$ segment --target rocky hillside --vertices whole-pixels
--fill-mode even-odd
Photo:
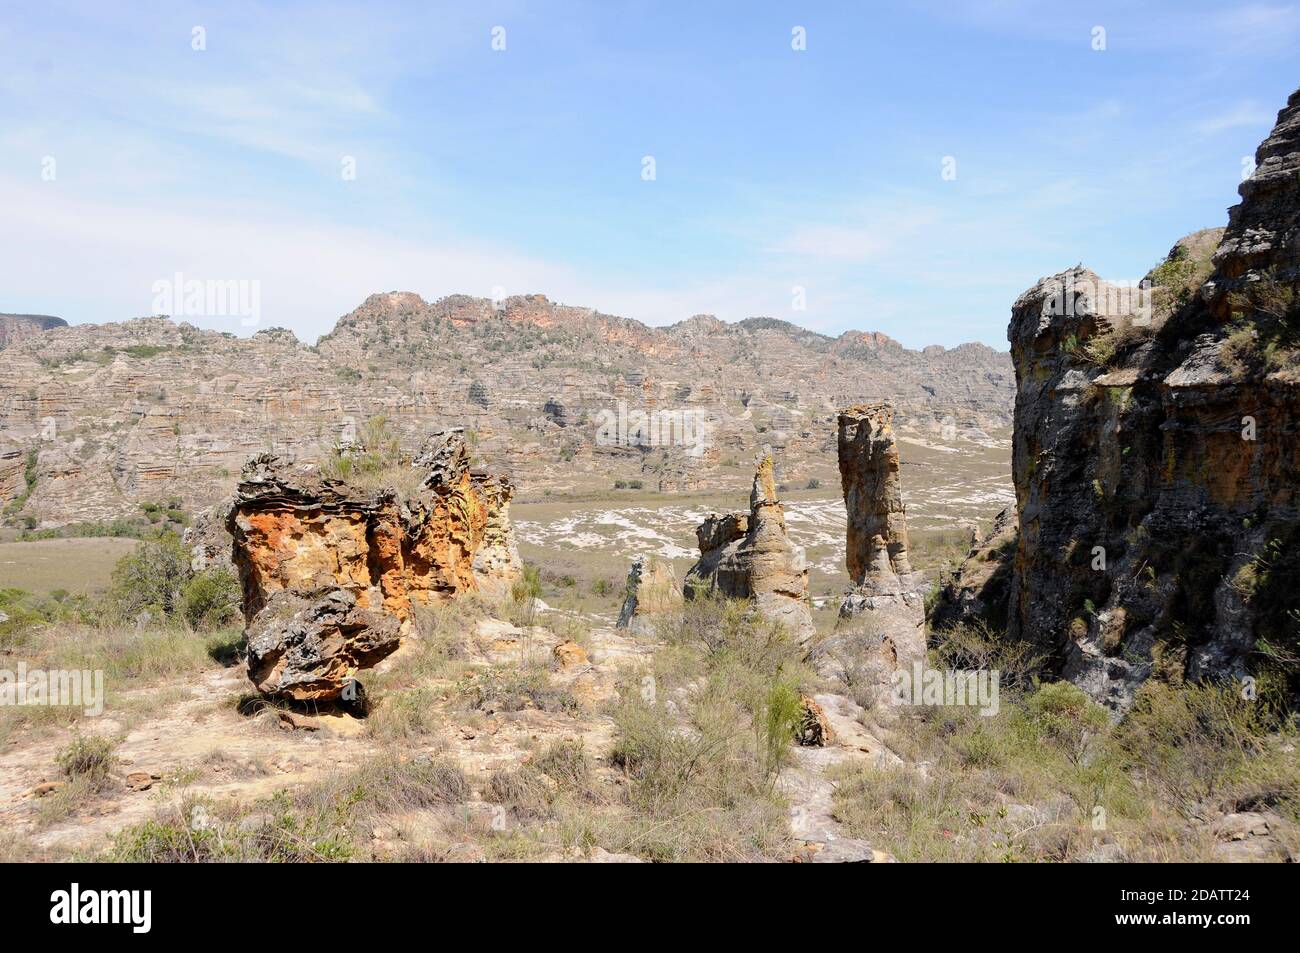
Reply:
[[[45,527],[131,515],[142,503],[196,510],[232,492],[242,462],[260,451],[313,460],[380,414],[412,449],[431,430],[462,425],[476,454],[503,463],[523,493],[609,486],[615,476],[670,492],[747,480],[739,464],[766,443],[782,454],[788,478],[799,479],[805,463],[832,461],[835,408],[868,399],[891,398],[904,429],[978,441],[1009,424],[1013,386],[1009,356],[978,344],[910,351],[883,335],[849,332],[833,339],[769,317],[729,324],[701,315],[664,329],[531,295],[498,302],[455,295],[430,304],[411,293],[374,294],[312,347],[284,329],[268,329],[244,339],[154,317],[113,324],[63,327],[11,344],[0,369],[0,500],[11,524]]]
[[[67,323],[61,318],[45,315],[0,313],[0,350],[16,342],[56,327],[66,327]]]
[[[999,615],[1004,604],[1011,636],[1036,644],[1052,668],[1112,707],[1125,708],[1149,676],[1179,684],[1211,677],[1236,677],[1262,696],[1295,695],[1300,651],[1297,561],[1300,551],[1298,402],[1300,371],[1300,90],[1282,110],[1223,232],[1199,233],[1179,243],[1152,276],[1163,288],[1150,321],[1106,307],[1112,290],[1082,266],[1043,280],[1016,301],[1009,330],[1017,381],[1013,459],[1018,539],[1011,545],[1007,527],[976,554],[940,609],[945,618],[956,602]],[[1011,559],[1010,575],[988,569],[1001,555]]]

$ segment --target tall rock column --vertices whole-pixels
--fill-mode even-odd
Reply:
[[[886,402],[853,406],[841,412],[838,419],[838,459],[848,518],[846,559],[848,571],[855,587],[879,588],[884,592],[915,589],[909,555],[904,505],[902,501],[898,451],[893,432],[893,407]]]
[[[857,405],[843,410],[838,417],[838,443],[839,465],[847,513],[846,561],[852,584],[841,603],[836,635],[814,653],[814,664],[824,674],[837,676],[854,685],[886,686],[893,671],[925,657],[924,601],[910,563],[897,448],[893,430],[893,407],[885,402]]]

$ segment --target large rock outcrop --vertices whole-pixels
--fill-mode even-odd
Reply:
[[[379,609],[364,607],[352,589],[328,586],[316,591],[283,589],[274,591],[246,630],[249,679],[264,696],[303,702],[333,702],[345,695],[358,670],[372,666],[400,647],[401,625],[397,617]]]
[[[884,684],[892,672],[924,656],[926,645],[924,627],[924,598],[909,560],[905,508],[902,501],[899,456],[893,429],[894,411],[889,402],[875,402],[848,407],[838,415],[838,460],[847,513],[846,563],[852,584],[841,603],[836,634],[814,653],[816,667],[825,674],[838,676],[850,682]]]
[[[1082,266],[1041,281],[1014,304],[1009,332],[1017,380],[1013,464],[1018,530],[1009,603],[1009,635],[1042,648],[1052,668],[1113,708],[1128,706],[1142,681],[1154,675],[1173,682],[1252,675],[1272,665],[1292,694],[1297,690],[1295,666],[1277,668],[1278,654],[1258,650],[1261,639],[1294,657],[1299,647],[1293,613],[1300,607],[1298,489],[1300,485],[1300,361],[1294,329],[1300,324],[1300,98],[1297,91],[1280,113],[1276,127],[1258,151],[1256,173],[1240,185],[1241,203],[1232,209],[1209,279],[1166,317],[1115,311],[1113,289]],[[1188,253],[1177,248],[1151,275],[1156,282],[1186,269]]]
[[[719,592],[731,598],[753,599],[759,611],[769,618],[781,622],[800,643],[807,643],[815,632],[809,606],[809,568],[802,548],[793,544],[788,537],[783,507],[777,497],[772,454],[766,448],[759,460],[752,486],[749,512],[710,516],[696,529],[701,558],[688,572],[686,578],[686,597],[691,597],[697,589]]]
[[[508,585],[519,568],[506,512],[510,494],[508,481],[471,473],[463,433],[453,429],[432,435],[414,459],[409,491],[402,494],[389,485],[366,491],[344,481],[323,476],[317,467],[291,465],[273,455],[257,456],[247,465],[225,525],[233,538],[233,558],[242,582],[249,637],[249,673],[255,685],[266,695],[316,701],[337,698],[357,669],[374,663],[397,648],[399,637],[409,631],[413,605],[441,602],[490,584]]]

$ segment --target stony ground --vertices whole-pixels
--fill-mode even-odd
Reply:
[[[249,688],[241,665],[159,681],[120,695],[105,715],[68,726],[32,725],[12,730],[0,755],[0,823],[17,845],[9,849],[14,856],[88,856],[109,848],[118,832],[148,822],[169,805],[198,803],[245,811],[281,791],[310,786],[356,769],[392,747],[394,739],[366,721],[346,715],[315,715],[246,706]],[[573,657],[556,648],[574,645],[543,624],[523,628],[501,619],[479,618],[459,641],[462,654],[446,672],[420,682],[431,704],[421,717],[433,729],[399,738],[401,759],[434,754],[461,767],[473,790],[465,802],[441,811],[408,813],[383,819],[370,833],[372,856],[377,859],[418,851],[433,858],[470,859],[485,857],[482,839],[501,839],[528,821],[488,800],[492,773],[523,765],[548,743],[577,741],[594,757],[594,790],[610,803],[617,802],[623,773],[606,762],[616,731],[608,710],[622,686],[639,684],[660,645],[652,638],[634,638],[596,618]],[[818,697],[834,730],[835,741],[825,749],[798,749],[779,783],[790,813],[789,859],[805,859],[825,851],[825,859],[884,859],[865,842],[849,836],[832,816],[828,768],[848,762],[896,763],[898,759],[859,721],[864,712],[848,698],[826,694]],[[487,673],[544,669],[550,688],[575,700],[573,709],[500,711],[464,706],[457,687]],[[105,789],[72,805],[54,807],[66,782],[57,764],[58,754],[81,733],[121,737]],[[533,843],[527,859],[570,859],[575,851]],[[149,698],[167,701],[127,720],[113,712]],[[378,667],[379,677],[403,666],[405,649]],[[619,859],[599,847],[580,853],[583,859]]]

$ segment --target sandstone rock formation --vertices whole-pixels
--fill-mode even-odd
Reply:
[[[671,563],[657,558],[638,557],[633,560],[628,574],[624,599],[616,627],[629,629],[635,634],[645,634],[651,632],[656,619],[680,606],[683,600],[682,590],[676,579]]]
[[[1175,296],[1173,310],[1144,321],[1112,307],[1112,289],[1082,266],[1040,282],[1015,302],[1009,332],[1017,380],[1013,469],[1018,529],[1009,603],[1009,634],[1045,651],[1053,669],[1116,709],[1128,706],[1141,682],[1152,675],[1175,682],[1256,674],[1270,659],[1255,648],[1261,639],[1293,658],[1299,645],[1292,615],[1299,607],[1300,465],[1300,363],[1294,329],[1300,321],[1300,95],[1296,92],[1257,153],[1257,172],[1239,186],[1242,202],[1233,208],[1208,280],[1193,294]],[[1185,242],[1151,276],[1157,283],[1195,271]],[[1300,689],[1292,666],[1286,690]]]
[[[812,696],[804,695],[800,699],[800,716],[795,728],[795,740],[798,745],[806,747],[826,747],[834,741],[834,733],[824,710]]]
[[[696,530],[701,557],[686,575],[686,597],[691,597],[697,587],[709,591],[717,591],[731,598],[753,599],[762,614],[783,624],[800,643],[807,643],[814,633],[809,604],[808,586],[809,568],[802,549],[791,543],[787,534],[783,507],[777,497],[771,450],[765,450],[759,460],[752,486],[749,513],[709,516]]]
[[[316,467],[290,465],[272,454],[257,456],[246,467],[226,524],[233,539],[233,558],[242,582],[249,637],[249,672],[255,684],[267,694],[301,700],[335,699],[358,668],[372,664],[396,648],[398,638],[410,629],[412,605],[439,602],[485,587],[508,586],[519,569],[506,511],[509,499],[509,482],[471,473],[463,434],[458,429],[434,433],[414,459],[414,491],[402,495],[390,485],[369,491],[323,476]]]
[[[236,572],[233,560],[233,540],[226,525],[235,500],[231,499],[218,504],[197,514],[183,533],[183,542],[191,552],[191,571],[198,572],[216,568]]]
[[[845,410],[838,417],[838,461],[848,518],[846,554],[847,569],[855,587],[868,594],[874,592],[889,593],[915,590],[915,579],[909,559],[905,512],[902,501],[898,451],[893,430],[894,409],[889,403],[860,404]]]
[[[838,443],[840,473],[848,519],[846,559],[852,585],[841,602],[836,636],[818,649],[816,663],[824,673],[842,675],[856,669],[855,679],[883,683],[896,668],[909,666],[925,653],[924,600],[910,563],[904,506],[902,502],[898,451],[893,429],[894,411],[890,404],[881,402],[852,406],[839,414]]]
[[[482,541],[472,563],[473,572],[479,590],[491,598],[501,598],[509,594],[512,583],[522,575],[523,564],[511,525],[509,509],[514,487],[507,477],[472,471],[471,478],[473,488],[483,499],[487,514]]]
[[[395,651],[400,646],[401,624],[396,616],[379,609],[362,607],[354,590],[340,587],[327,587],[314,591],[276,589],[246,630],[249,678],[263,696],[306,702],[334,702],[344,695],[358,670],[372,666]]]

